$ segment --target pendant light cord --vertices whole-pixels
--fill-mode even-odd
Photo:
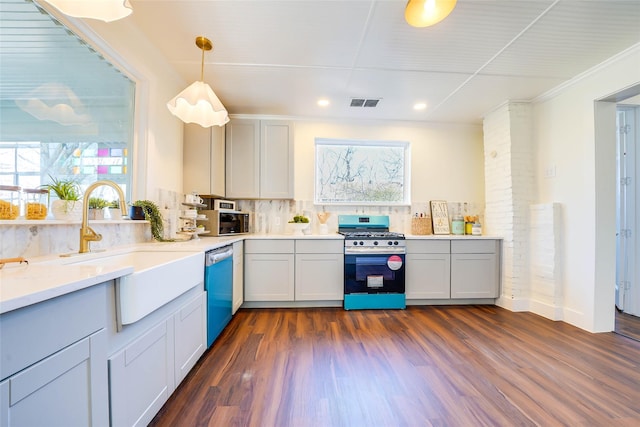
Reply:
[[[203,75],[204,73],[204,57],[205,51],[204,47],[200,50],[202,50],[201,65],[201,77],[200,81],[204,81]]]

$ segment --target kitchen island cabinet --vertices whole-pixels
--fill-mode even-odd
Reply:
[[[289,121],[277,120],[235,119],[226,125],[226,197],[240,199],[293,199],[294,193],[294,160],[293,123]]]
[[[225,132],[223,127],[215,126],[204,128],[196,124],[184,124],[183,158],[183,191],[188,194],[192,193],[225,197]]]
[[[32,426],[52,423],[56,425],[80,425],[109,426],[106,321],[105,308],[108,284],[105,283],[2,314],[0,318],[0,333],[2,340],[0,351],[0,370],[2,374],[0,385],[0,426]]]

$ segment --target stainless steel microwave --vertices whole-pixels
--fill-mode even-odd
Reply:
[[[207,220],[199,220],[198,224],[204,223],[206,230],[211,230],[211,234],[208,236],[219,236],[239,234],[249,233],[250,217],[249,213],[237,211],[219,210],[204,210],[198,212],[207,216]],[[207,236],[205,233],[203,236]]]

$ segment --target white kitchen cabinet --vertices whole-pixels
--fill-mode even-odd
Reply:
[[[111,416],[111,423],[113,427],[126,426],[146,426],[160,409],[175,388],[173,350],[174,331],[172,319],[168,318],[154,327],[109,358]]]
[[[293,124],[289,121],[275,120],[235,119],[226,125],[226,197],[238,199],[294,199],[294,159]]]
[[[232,314],[235,314],[244,301],[244,261],[243,263],[244,255],[244,251],[243,249],[244,245],[242,241],[233,243],[233,295]]]
[[[294,240],[277,239],[272,240],[245,240],[244,281],[244,301],[293,301],[295,296],[294,284],[295,278],[294,273],[295,269],[294,262]]]
[[[184,124],[183,153],[183,189],[185,193],[194,193],[205,195],[225,196],[225,127],[215,126],[204,128],[196,124]]]
[[[407,252],[405,258],[406,263],[405,274],[406,299],[450,299],[450,240],[431,241],[423,240],[406,240]]]
[[[30,426],[49,425],[72,426],[108,426],[108,416],[106,412],[94,413],[93,409],[102,406],[106,409],[107,402],[106,359],[105,329],[88,337],[56,353],[0,383],[0,426]]]
[[[343,240],[318,240],[301,240],[295,240],[295,301],[344,300],[344,269]]]
[[[451,244],[451,299],[483,298],[497,298],[499,294],[499,248],[500,242],[496,240],[479,240],[459,241],[453,240]]]
[[[175,364],[174,368],[175,374],[175,383],[176,388],[193,367],[207,348],[207,294],[203,293],[185,304],[174,315],[175,342],[174,349]]]
[[[108,405],[106,318],[107,284],[101,284],[0,315],[0,373],[0,426],[75,425],[107,426],[109,422]]]

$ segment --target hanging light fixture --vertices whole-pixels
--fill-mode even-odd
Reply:
[[[193,83],[168,102],[167,106],[170,112],[186,123],[196,123],[204,127],[210,127],[214,125],[222,126],[229,121],[228,113],[209,85],[203,81],[204,69],[204,52],[213,49],[211,41],[203,36],[198,36],[195,41],[197,46],[202,50],[201,71],[200,80]]]
[[[425,27],[434,25],[441,21],[449,15],[455,7],[457,0],[409,0],[405,10],[405,18],[408,24],[415,27]]]
[[[64,14],[69,16],[81,18],[90,18],[110,22],[126,17],[132,13],[132,7],[129,0],[44,0]]]

